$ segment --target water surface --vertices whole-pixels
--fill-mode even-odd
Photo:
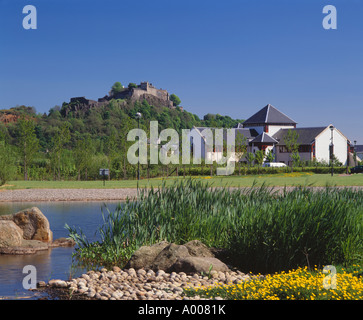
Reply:
[[[43,281],[47,282],[51,279],[60,279],[67,280],[71,277],[76,277],[87,270],[72,268],[72,254],[75,248],[67,248],[59,247],[40,252],[30,255],[0,255],[0,299],[36,299],[38,297],[28,290],[23,289],[22,281],[27,274],[22,272],[25,265],[35,265],[37,272],[37,281]],[[103,221],[101,208],[106,205],[109,210],[114,210],[118,202],[30,202],[0,203],[0,215],[11,214],[30,207],[38,207],[48,219],[53,233],[53,239],[64,237],[68,237],[68,232],[65,228],[65,224],[74,227],[80,228],[90,241],[98,240],[99,236],[95,233]],[[108,212],[104,210],[105,215]]]

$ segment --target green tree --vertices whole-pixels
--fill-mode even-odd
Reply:
[[[247,164],[248,162],[248,167],[250,167],[253,163],[255,159],[255,155],[251,152],[248,152],[246,156]]]
[[[121,166],[123,169],[123,175],[125,180],[127,177],[127,167],[128,163],[127,158],[127,151],[132,142],[127,141],[127,137],[128,133],[130,130],[135,128],[132,121],[130,117],[124,117],[121,121],[121,126],[119,132],[119,140],[118,138],[119,144]]]
[[[267,162],[274,162],[275,160],[275,156],[272,150],[273,149],[269,149],[268,154],[267,152],[266,158]]]
[[[64,122],[60,128],[59,128],[55,134],[52,139],[51,161],[54,172],[54,176],[55,178],[55,173],[57,170],[58,180],[60,180],[61,176],[61,160],[62,154],[64,150],[65,145],[69,142],[71,138],[70,131],[70,125],[68,122]]]
[[[85,173],[85,180],[87,180],[87,172],[89,168],[90,164],[92,160],[92,156],[95,152],[95,150],[93,146],[91,138],[88,136],[86,137],[77,139],[76,144],[74,150],[74,157],[75,165],[77,172],[77,179],[81,181],[81,172],[84,171]]]
[[[115,82],[112,87],[111,90],[112,94],[114,95],[121,92],[122,90],[123,92],[123,87],[121,83],[119,82]]]
[[[108,167],[109,171],[108,180],[112,179],[111,178],[112,166],[113,162],[116,158],[118,155],[118,139],[117,132],[113,129],[110,135],[106,137],[105,141],[104,150],[105,154],[107,157]]]
[[[265,156],[265,152],[262,150],[258,150],[255,155],[255,160],[258,166],[258,170],[260,167],[263,163]]]
[[[133,83],[129,83],[128,87],[129,89],[133,88],[137,88],[138,87],[137,84]]]
[[[3,185],[14,177],[16,172],[15,159],[13,148],[4,140],[6,139],[1,139],[1,135],[0,138],[0,186]]]
[[[299,144],[297,141],[298,141],[299,136],[297,132],[293,130],[289,129],[285,137],[284,138],[285,145],[287,150],[290,154],[291,164],[291,172],[293,172],[293,166],[295,160],[300,159],[300,156],[298,156]]]
[[[39,149],[39,142],[36,136],[35,128],[35,124],[33,120],[22,117],[18,120],[17,124],[18,132],[18,140],[19,152],[21,156],[23,165],[24,176],[24,180],[28,181],[28,172],[29,166],[37,153]]]
[[[295,152],[291,154],[291,158],[293,163],[293,166],[299,166],[301,161],[300,162],[301,158],[300,160],[300,154],[297,152]]]
[[[238,160],[239,168],[239,175],[241,171],[241,161],[244,154],[246,153],[247,149],[247,139],[243,134],[238,131],[237,132],[235,139],[235,157],[237,162]]]
[[[170,100],[172,101],[174,106],[179,106],[181,102],[180,98],[176,95],[175,94],[171,94],[170,96]]]

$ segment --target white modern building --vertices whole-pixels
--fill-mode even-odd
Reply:
[[[280,162],[290,165],[292,160],[291,155],[286,146],[286,138],[289,131],[296,132],[297,136],[298,152],[302,161],[307,160],[329,163],[331,151],[338,161],[344,165],[353,164],[353,147],[349,139],[339,130],[331,124],[319,127],[313,127],[297,128],[297,123],[272,105],[268,104],[234,129],[236,135],[244,136],[243,140],[247,148],[247,152],[255,153],[259,150],[263,150],[267,156],[270,149],[275,157],[275,162]],[[194,127],[191,131],[190,135],[192,148],[194,152],[194,156],[198,158],[218,160],[222,157],[222,150],[208,149],[207,143],[211,131],[213,132],[216,128]],[[239,161],[245,161],[244,155]]]

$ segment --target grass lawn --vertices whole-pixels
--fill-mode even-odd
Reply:
[[[267,186],[297,186],[302,185],[319,187],[317,186],[363,186],[363,174],[347,175],[334,175],[333,177],[329,174],[295,173],[281,174],[237,176],[214,176],[216,177],[205,176],[193,177],[193,179],[198,179],[210,183],[217,187],[227,185],[233,187],[251,187],[255,182],[257,186],[261,186],[264,182]],[[0,190],[23,189],[50,189],[57,188],[64,189],[68,188],[81,189],[126,188],[137,188],[137,180],[106,181],[105,186],[103,186],[103,181],[98,181],[11,181],[0,188]],[[183,177],[170,177],[166,179],[164,178],[143,179],[139,181],[139,187],[159,186],[164,180],[168,184],[172,183],[177,179],[183,179]]]

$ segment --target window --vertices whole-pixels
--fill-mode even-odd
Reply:
[[[287,148],[284,146],[279,146],[279,153],[287,153]]]
[[[298,152],[303,153],[307,153],[311,152],[311,147],[308,145],[300,145],[298,151]]]

